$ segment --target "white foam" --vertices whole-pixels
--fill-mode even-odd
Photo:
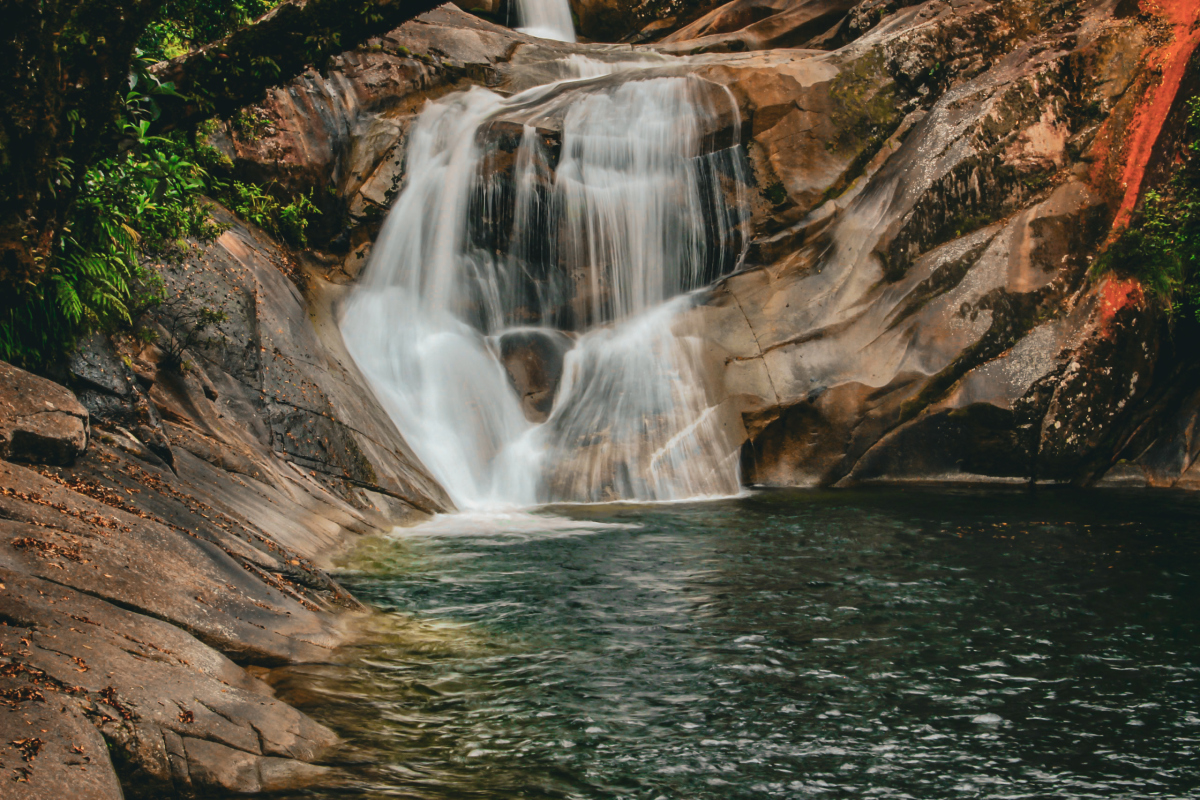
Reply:
[[[573,43],[576,39],[573,20],[568,0],[517,0],[516,5],[519,31],[528,35],[547,39]]]

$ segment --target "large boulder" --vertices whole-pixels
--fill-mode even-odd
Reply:
[[[750,245],[745,261],[679,326],[705,341],[722,374],[724,412],[742,416],[749,441],[743,456],[748,481],[783,485],[922,478],[1093,480],[1125,449],[1125,479],[1169,483],[1194,479],[1194,440],[1186,370],[1162,370],[1159,361],[1189,358],[1176,348],[1167,356],[1154,299],[1119,280],[1094,281],[1089,262],[1135,205],[1146,176],[1161,180],[1175,163],[1169,141],[1182,127],[1182,100],[1197,88],[1192,26],[1199,10],[1173,4],[1165,27],[1123,3],[905,0],[733,0],[690,20],[700,3],[672,3],[683,29],[646,48],[541,43],[451,10],[428,15],[381,40],[378,52],[347,56],[321,77],[321,108],[352,110],[341,129],[350,145],[321,141],[315,157],[333,175],[351,223],[343,233],[351,253],[323,256],[331,282],[352,282],[383,212],[404,178],[404,132],[424,101],[475,82],[513,93],[554,77],[553,63],[570,53],[602,60],[687,53],[686,61],[616,75],[562,92],[600,90],[612,83],[682,70],[735,101],[708,138],[742,142],[749,168],[737,189],[748,198]],[[299,154],[307,125],[279,93],[267,106],[270,117],[290,120],[267,138]],[[515,112],[481,135],[502,180],[514,135],[528,121]],[[572,5],[580,19],[617,12],[643,23],[658,13],[650,5],[583,0]],[[266,145],[238,156],[266,176],[281,168]],[[285,90],[316,98],[314,78]],[[551,119],[543,130],[551,152],[556,133]],[[1158,424],[1173,432],[1155,439]]]
[[[89,432],[89,414],[71,391],[60,385],[27,372],[4,362],[0,362],[0,458],[38,464],[67,465],[87,449]]]
[[[799,63],[834,68],[841,89],[809,89],[787,113],[811,115],[806,129],[831,170],[795,169],[775,156],[755,164],[758,176],[774,170],[782,185],[752,249],[751,268],[720,283],[696,323],[725,364],[727,397],[744,413],[750,438],[743,462],[748,481],[779,486],[886,480],[1043,480],[1089,482],[1105,472],[1125,447],[1140,456],[1152,481],[1183,480],[1195,452],[1186,404],[1163,447],[1147,449],[1151,415],[1143,408],[1160,368],[1161,319],[1136,281],[1090,279],[1089,262],[1108,236],[1119,185],[1108,177],[1134,154],[1124,137],[1155,85],[1141,69],[1140,55],[1152,40],[1150,30],[1099,7],[1074,15],[1069,32],[1027,3],[965,3],[953,8],[937,2],[883,12],[864,36],[835,54],[794,54]],[[874,136],[853,136],[846,150],[825,125],[838,118],[838,131],[870,130],[871,96],[894,98]],[[752,130],[758,127],[763,91],[748,91]],[[1165,129],[1186,109],[1177,93]],[[809,138],[795,135],[787,146],[804,150]],[[1144,152],[1141,157],[1170,162],[1169,155]],[[801,194],[788,182],[806,182]]]

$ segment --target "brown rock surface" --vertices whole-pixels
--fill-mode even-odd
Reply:
[[[2,676],[0,680],[0,778],[3,782],[5,800],[45,800],[56,796],[82,800],[121,800],[123,795],[111,763],[104,738],[79,707],[72,696],[45,691],[34,686],[23,676]],[[0,639],[6,637],[5,629],[0,626]]]
[[[734,52],[769,49],[819,46],[817,39],[844,18],[858,4],[853,0],[732,0],[662,39],[659,49],[665,52],[691,53],[714,52]]]
[[[544,422],[549,416],[562,375],[565,354],[574,346],[574,342],[568,335],[551,330],[510,331],[499,338],[500,359],[504,365],[513,388],[522,400],[522,409],[527,419],[533,422]]]
[[[36,714],[43,706],[64,706],[73,719],[85,714],[132,764],[133,773],[124,777],[138,794],[167,789],[185,793],[217,786],[240,791],[259,791],[264,766],[276,784],[318,774],[308,763],[336,741],[334,734],[275,698],[268,687],[222,656],[171,624],[123,609],[55,583],[0,568],[0,581],[5,585],[0,643],[17,687],[37,692],[40,697],[20,703],[21,710]],[[222,749],[224,763],[243,763],[239,780],[214,780],[210,772],[219,766],[207,750],[195,755],[186,747],[191,741]],[[100,778],[104,765],[101,759],[94,770]]]
[[[751,440],[744,457],[748,481],[782,484],[926,478],[1091,480],[1108,468],[1120,447],[1141,447],[1153,482],[1181,481],[1192,462],[1191,413],[1181,409],[1182,376],[1167,391],[1153,376],[1162,325],[1151,304],[1130,300],[1115,322],[1108,317],[1106,287],[1088,276],[1088,260],[1103,246],[1118,197],[1129,194],[1116,180],[1137,152],[1163,175],[1182,102],[1175,102],[1157,150],[1124,141],[1146,99],[1158,90],[1146,47],[1170,47],[1167,28],[1108,3],[869,0],[851,5],[831,0],[738,0],[713,8],[643,52],[696,53],[685,61],[603,79],[610,82],[684,72],[733,94],[741,126],[713,133],[714,140],[742,140],[747,155],[753,239],[744,269],[715,286],[709,304],[680,325],[710,341],[712,361],[724,364],[725,403],[743,417]],[[403,133],[419,101],[470,81],[514,91],[549,78],[552,61],[570,51],[609,60],[640,49],[549,45],[445,14],[412,23],[391,37],[462,55],[465,70],[430,85],[362,83],[348,63],[329,76],[372,96],[359,158],[382,166],[356,189],[345,183],[344,201],[364,221],[348,238],[365,246],[371,234],[365,210],[382,209],[403,175]],[[1155,449],[1140,405],[1145,399],[1181,433]],[[1119,361],[1102,382],[1082,378],[1110,357]],[[354,251],[340,275],[353,276]],[[1194,68],[1181,86],[1196,85]]]
[[[1119,454],[1126,432],[1146,426],[1140,407],[1158,364],[1159,321],[1134,284],[1089,281],[1087,263],[1104,241],[1113,205],[1105,185],[1092,182],[1089,148],[1106,113],[1116,122],[1139,99],[1137,58],[1148,31],[1095,6],[1062,19],[1022,3],[944,5],[927,2],[888,17],[847,48],[811,59],[895,98],[900,121],[883,145],[867,144],[847,180],[807,170],[814,191],[828,185],[823,206],[791,193],[799,221],[759,238],[751,255],[762,265],[723,281],[697,328],[708,332],[726,363],[726,393],[745,412],[752,442],[743,459],[749,481],[775,484],[826,484],[844,480],[1042,479],[1087,482],[1104,472]],[[1187,412],[1182,412],[1172,457],[1177,469],[1190,465]],[[939,77],[934,68],[948,63],[955,73]],[[816,141],[832,141],[813,126]]]
[[[87,447],[89,429],[89,413],[66,388],[0,361],[0,459],[46,464],[69,464]]]
[[[330,732],[281,702],[242,668],[327,660],[346,637],[357,603],[319,568],[357,533],[379,532],[449,504],[361,383],[326,316],[329,297],[318,289],[308,301],[280,270],[292,271],[286,255],[269,239],[231,220],[231,229],[188,262],[163,268],[173,301],[157,311],[158,344],[94,337],[81,345],[66,374],[92,411],[93,439],[72,463],[34,468],[0,461],[0,672],[7,725],[44,722],[41,751],[28,761],[10,752],[2,760],[32,795],[120,797],[104,741],[111,745],[127,795],[148,797],[280,791],[330,779],[329,769],[313,764],[337,740]],[[25,406],[66,408],[81,437],[90,414],[66,388],[2,365]],[[201,306],[221,309],[225,320],[203,336],[189,337],[176,367],[163,357],[185,333],[170,318]]]

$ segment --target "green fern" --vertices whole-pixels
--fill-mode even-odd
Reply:
[[[144,119],[122,125],[130,146],[119,156],[103,160],[79,176],[72,176],[70,163],[63,163],[62,181],[77,182],[80,192],[59,240],[59,251],[45,282],[0,299],[0,358],[35,370],[63,357],[80,337],[94,330],[114,331],[131,326],[137,313],[161,300],[163,283],[155,270],[142,265],[143,255],[152,254],[159,260],[180,252],[180,242],[188,237],[211,238],[222,230],[212,223],[203,199],[209,178],[195,157],[195,149],[181,139],[147,136]]]

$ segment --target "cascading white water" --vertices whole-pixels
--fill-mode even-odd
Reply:
[[[700,343],[671,331],[677,312],[691,301],[684,295],[732,268],[743,252],[742,155],[735,141],[718,141],[722,131],[737,130],[736,107],[727,91],[692,77],[644,72],[633,76],[574,78],[542,86],[506,99],[478,87],[427,106],[410,133],[406,158],[410,171],[373,251],[362,280],[344,308],[341,326],[348,348],[417,455],[462,510],[562,501],[661,500],[733,494],[739,490],[736,449],[718,422],[700,358]],[[499,355],[501,342],[514,331],[548,333],[555,328],[582,333],[564,358],[561,382],[545,423],[529,423]],[[605,65],[575,56],[562,64],[570,74],[593,76],[646,64]]]
[[[575,42],[574,25],[569,5],[567,0],[517,0],[518,29],[524,33],[542,38],[568,42]]]

